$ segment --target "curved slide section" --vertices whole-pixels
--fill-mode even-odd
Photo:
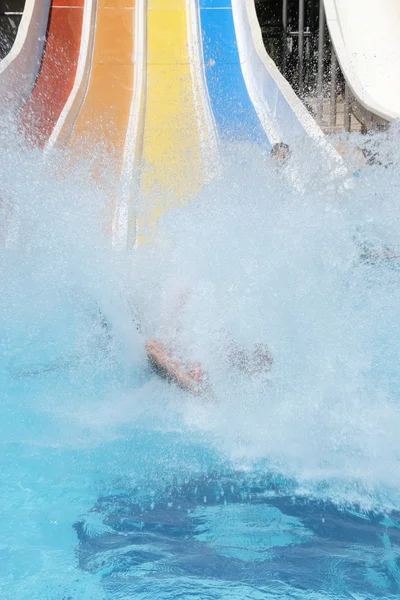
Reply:
[[[40,67],[45,41],[51,0],[26,0],[24,11],[15,41],[9,53],[0,63],[0,92],[2,100],[2,109],[19,108],[29,97],[33,90]]]
[[[266,52],[262,39],[261,31],[256,13],[254,0],[199,0],[203,40],[204,62],[210,99],[221,137],[225,139],[249,141],[263,145],[268,149],[278,141],[292,142],[295,138],[307,135],[323,143],[324,135]]]
[[[94,43],[90,74],[86,93],[78,115],[68,140],[68,146],[90,156],[95,152],[98,159],[109,164],[113,163],[120,171],[124,152],[133,95],[135,67],[134,62],[134,45],[136,0],[99,0],[96,16]]]
[[[47,31],[46,45],[39,75],[33,93],[22,109],[20,116],[20,121],[26,136],[30,143],[43,147],[50,137],[74,86],[81,47],[82,30],[84,18],[84,8],[85,0],[52,0]]]
[[[158,219],[169,208],[183,204],[194,197],[207,178],[207,163],[205,157],[209,158],[215,150],[212,141],[212,117],[207,119],[207,95],[202,93],[201,64],[201,55],[196,59],[196,32],[198,25],[192,21],[197,19],[193,12],[193,0],[148,0],[147,31],[148,40],[147,61],[147,93],[143,145],[143,164],[140,189],[141,203],[138,217],[139,243],[143,243],[154,235]]]
[[[243,74],[242,65],[247,59],[247,48],[243,48],[241,54],[238,47],[231,0],[200,0],[200,13],[202,32],[205,70],[208,89],[212,108],[221,139],[234,141],[245,140],[265,144],[268,148],[272,147],[259,118],[249,94]]]
[[[395,0],[324,0],[327,22],[333,44],[344,76],[355,98],[362,107],[371,113],[387,121],[392,121],[400,117],[400,3]]]
[[[85,48],[81,51],[78,82],[57,123],[50,141],[50,147],[55,144],[68,147],[73,160],[79,161],[83,159],[90,165],[91,171],[97,183],[110,199],[110,229],[121,243],[126,243],[131,221],[134,165],[140,151],[143,105],[143,71],[145,30],[144,23],[144,0],[85,0],[93,5],[88,12],[90,16]]]

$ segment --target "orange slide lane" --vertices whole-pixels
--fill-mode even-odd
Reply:
[[[121,177],[125,166],[124,162],[126,146],[130,128],[135,78],[135,34],[136,0],[98,0],[93,53],[89,80],[84,100],[67,141],[67,145],[73,161],[85,164],[96,183],[108,199],[104,215],[106,233],[111,235],[117,222],[121,203]]]
[[[86,95],[67,145],[77,154],[83,153],[97,164],[95,170],[98,180],[104,167],[118,177],[123,167],[123,159],[130,118],[132,100],[134,91],[134,49],[136,0],[98,0],[94,45],[91,71]]]
[[[51,134],[74,85],[81,41],[84,5],[85,0],[52,0],[50,12],[45,50],[39,75],[32,95],[23,108],[20,115],[21,127],[30,143],[44,147]]]

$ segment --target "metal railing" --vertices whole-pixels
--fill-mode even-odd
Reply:
[[[2,59],[8,54],[12,47],[16,37],[25,6],[25,0],[0,0],[0,59]]]
[[[334,131],[343,128],[349,131],[353,129],[362,129],[366,127],[356,119],[353,113],[351,93],[341,72],[330,38],[326,22],[323,0],[280,0],[274,3],[270,0],[255,0],[265,45],[283,74],[288,80],[320,125],[327,131]],[[280,35],[276,34],[280,28]]]

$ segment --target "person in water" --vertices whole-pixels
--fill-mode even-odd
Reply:
[[[176,384],[184,390],[189,392],[196,396],[203,394],[210,390],[207,374],[202,364],[183,360],[177,356],[173,346],[156,339],[150,339],[145,343],[145,348],[148,359],[152,367],[158,375]],[[259,375],[270,371],[273,363],[272,356],[267,345],[263,343],[256,343],[252,350],[246,350],[229,337],[226,340],[226,356],[230,365],[234,368],[250,376]],[[191,293],[186,292],[179,296],[175,313],[175,329],[178,333],[181,328],[179,317]]]
[[[271,158],[276,159],[274,160],[284,161],[289,157],[291,153],[289,145],[283,142],[278,142],[273,145],[271,149],[270,154]]]
[[[183,389],[197,396],[205,392],[208,387],[206,372],[201,364],[182,361],[175,357],[173,351],[164,343],[155,339],[146,341],[145,348],[149,362],[157,374],[175,383]],[[273,359],[267,345],[260,343],[256,344],[252,351],[248,351],[229,341],[226,352],[227,358],[233,367],[251,376],[270,371],[273,363]],[[288,144],[280,142],[273,145],[270,152],[271,158],[283,162],[289,157],[291,152]],[[178,313],[182,310],[190,294],[186,293],[181,295],[178,304]]]
[[[358,227],[354,235],[353,234],[353,239],[359,251],[359,261],[364,264],[372,266],[377,265],[389,265],[398,267],[400,256],[399,252],[378,240],[370,240],[362,234]]]
[[[189,392],[196,396],[202,395],[209,390],[208,377],[203,367],[200,363],[194,363],[182,361],[175,358],[173,352],[164,344],[157,340],[150,340],[146,342],[145,347],[149,362],[155,371],[162,377],[170,381],[175,383],[184,390]],[[256,343],[252,351],[247,351],[237,345],[232,343],[227,349],[226,353],[230,364],[235,368],[251,376],[262,374],[270,371],[273,363],[273,359],[271,354],[267,345],[262,343]]]
[[[176,384],[183,389],[197,396],[201,394],[204,389],[206,377],[204,370],[201,364],[193,363],[186,363],[175,358],[172,351],[164,344],[157,340],[148,340],[145,345],[146,352],[150,363],[154,370],[162,377]]]

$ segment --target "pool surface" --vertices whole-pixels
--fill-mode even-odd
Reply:
[[[99,190],[89,187],[80,171],[61,181],[35,152],[9,147],[0,161],[0,180],[11,205],[1,204],[7,236],[0,252],[0,423],[0,598],[16,600],[101,600],[328,599],[386,600],[400,597],[400,428],[398,351],[400,271],[395,251],[389,258],[381,249],[396,248],[400,228],[399,177],[397,168],[371,167],[350,188],[339,178],[328,182],[307,148],[295,156],[307,186],[305,194],[293,190],[262,149],[228,145],[221,178],[210,183],[190,206],[166,217],[158,247],[140,249],[134,254],[114,253],[99,224],[105,199]],[[153,373],[145,359],[145,340],[169,334],[189,359],[200,361],[208,372],[213,393],[212,402],[189,396]],[[274,358],[272,371],[263,377],[244,373],[229,362],[229,348],[236,345],[250,351],[260,341],[267,343]],[[190,289],[185,307],[176,318],[176,296]],[[383,141],[396,154],[395,139],[389,136]]]

